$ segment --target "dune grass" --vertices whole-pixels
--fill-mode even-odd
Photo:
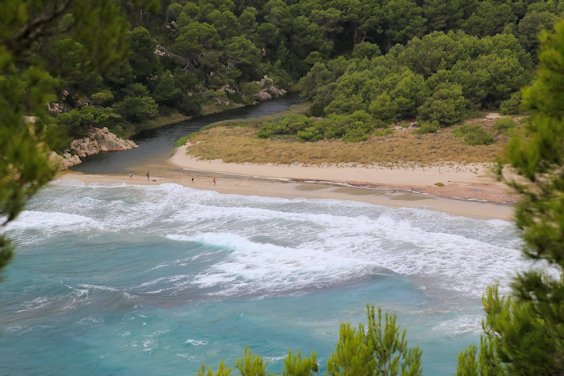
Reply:
[[[287,115],[287,113],[272,115],[269,119],[261,118],[249,120],[232,120],[216,124],[190,136],[191,145],[188,151],[190,155],[207,160],[220,159],[226,162],[239,163],[264,163],[287,164],[299,163],[307,165],[339,164],[360,165],[433,165],[447,162],[462,163],[476,163],[493,162],[502,155],[509,138],[508,132],[494,129],[495,120],[483,118],[467,120],[464,124],[440,130],[436,133],[419,135],[412,129],[399,126],[373,133],[366,142],[345,142],[341,140],[327,140],[315,142],[301,142],[289,139],[259,139],[255,134],[262,121]],[[476,126],[494,134],[495,143],[488,145],[469,145],[461,138],[456,136],[457,129],[464,126]],[[293,113],[302,113],[307,111],[307,106],[292,108]]]

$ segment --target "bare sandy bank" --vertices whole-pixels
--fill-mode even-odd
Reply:
[[[332,167],[327,170],[321,167],[239,165],[226,164],[218,161],[198,161],[186,156],[182,147],[170,161],[174,164],[145,166],[152,171],[148,181],[143,171],[134,172],[132,177],[125,175],[90,175],[73,172],[61,173],[58,178],[78,180],[88,184],[114,184],[151,185],[174,183],[197,189],[213,190],[221,193],[291,198],[352,200],[393,207],[407,207],[441,211],[456,215],[482,219],[493,219],[512,220],[513,209],[510,204],[505,204],[446,198],[427,193],[413,193],[408,190],[424,186],[428,182],[436,182],[430,171],[422,177],[411,171],[396,172],[389,175],[386,181],[394,184],[385,185],[381,179],[384,169],[377,169],[369,176],[366,168],[342,168]],[[447,177],[460,180],[461,176],[440,170],[441,179],[448,183]],[[485,184],[472,173],[466,172],[460,174],[477,179],[475,184]],[[370,176],[379,176],[378,181],[370,180]],[[403,181],[409,181],[409,185],[399,183]],[[480,195],[470,199],[482,199]],[[344,179],[351,177],[350,182]]]
[[[410,167],[392,168],[375,166],[371,167],[337,166],[319,166],[225,163],[220,160],[200,160],[187,154],[187,145],[177,149],[176,153],[169,159],[170,163],[183,169],[191,171],[210,172],[256,178],[289,179],[304,181],[324,181],[345,184],[360,187],[425,193],[443,197],[467,200],[475,200],[503,204],[511,204],[517,201],[518,197],[505,185],[496,180],[491,170],[491,166],[484,164],[463,165],[457,164],[428,167]]]

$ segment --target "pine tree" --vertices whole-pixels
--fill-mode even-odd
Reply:
[[[549,269],[532,269],[517,275],[512,284],[512,296],[500,297],[497,287],[490,287],[483,300],[486,318],[483,324],[484,331],[479,352],[476,347],[471,347],[459,356],[458,376],[513,375],[564,375],[564,138],[564,19],[555,26],[553,33],[543,32],[540,38],[539,65],[535,80],[523,93],[524,103],[533,111],[526,136],[512,141],[509,151],[511,165],[518,176],[504,179],[525,197],[516,207],[516,224],[523,231],[524,255],[533,260],[541,260]]]

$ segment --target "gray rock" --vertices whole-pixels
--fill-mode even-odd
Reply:
[[[253,95],[253,97],[254,99],[262,102],[263,101],[267,101],[271,99],[272,99],[272,95],[266,90],[265,89]]]
[[[76,155],[72,155],[69,153],[64,153],[60,155],[53,151],[49,154],[49,160],[53,167],[59,171],[68,169],[73,166],[81,163],[80,158]]]

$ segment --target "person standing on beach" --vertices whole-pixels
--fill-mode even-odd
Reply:
[[[213,184],[215,187],[216,184],[216,180],[214,176],[213,180]]]
[[[147,171],[146,176],[147,176],[147,180],[150,180],[150,175],[149,171]]]

